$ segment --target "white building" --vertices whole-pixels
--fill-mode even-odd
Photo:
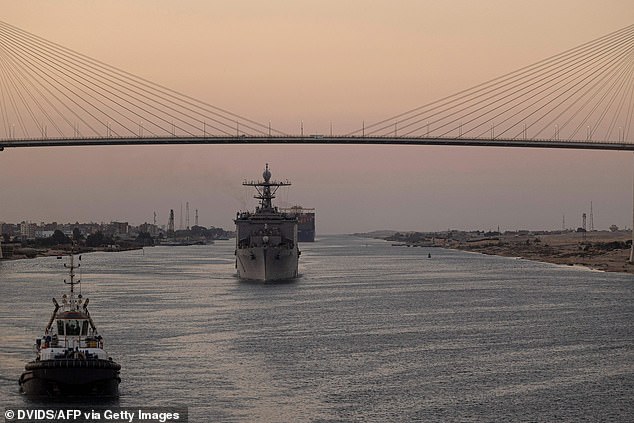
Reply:
[[[22,238],[25,239],[35,239],[36,235],[36,230],[37,226],[35,223],[27,222],[24,221],[20,223],[20,233]]]

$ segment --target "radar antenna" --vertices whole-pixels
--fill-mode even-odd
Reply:
[[[271,174],[268,163],[266,163],[265,169],[262,175],[263,177],[263,181],[244,181],[242,186],[251,186],[255,188],[258,194],[254,196],[254,198],[260,200],[260,207],[255,211],[263,211],[274,210],[271,200],[275,198],[275,194],[280,187],[285,186],[290,186],[291,184],[288,180],[284,181],[279,181],[271,180]]]

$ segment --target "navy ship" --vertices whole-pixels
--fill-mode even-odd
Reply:
[[[235,264],[239,278],[244,279],[262,281],[272,281],[296,278],[298,274],[298,264],[300,253],[297,243],[298,225],[298,218],[294,215],[281,212],[272,203],[276,192],[280,187],[292,185],[287,181],[283,182],[271,180],[271,173],[266,163],[262,181],[243,182],[244,186],[254,187],[258,193],[253,197],[261,201],[255,212],[238,212],[235,220],[236,226],[236,260]]]
[[[105,351],[103,338],[99,335],[88,310],[89,299],[75,292],[75,285],[79,285],[81,281],[75,279],[75,269],[80,266],[75,266],[72,252],[69,265],[64,264],[69,270],[70,281],[63,281],[70,286],[69,294],[63,294],[61,307],[53,297],[55,308],[42,336],[36,339],[36,359],[26,364],[25,369],[19,380],[20,392],[30,397],[99,397],[106,398],[118,396],[119,374],[121,366],[110,358]]]

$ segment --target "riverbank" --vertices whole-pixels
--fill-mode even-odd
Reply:
[[[434,233],[382,231],[356,235],[392,241],[394,247],[439,247],[485,254],[519,258],[562,265],[583,266],[593,269],[610,272],[621,272],[634,274],[634,265],[629,263],[631,243],[631,231],[609,231],[575,232],[566,231],[542,232],[521,231],[501,234],[492,233],[453,231],[441,233]]]
[[[43,248],[22,247],[14,248],[11,255],[7,257],[6,256],[0,260],[10,260],[29,259],[41,257],[56,256],[58,257],[70,254],[70,248]],[[82,254],[94,252],[114,252],[143,249],[143,246],[133,246],[131,247],[120,248],[104,247],[77,247],[73,250],[74,254]]]
[[[611,272],[622,272],[634,274],[634,265],[628,262],[630,255],[629,239],[631,235],[624,231],[615,232],[597,231],[584,234],[574,232],[555,234],[527,235],[500,235],[494,238],[468,241],[448,241],[445,246],[449,248],[486,254],[513,257],[518,257],[530,260],[573,266],[583,266],[594,269]]]

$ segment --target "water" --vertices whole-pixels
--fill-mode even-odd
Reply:
[[[634,279],[631,275],[611,274],[513,259],[436,249],[393,247],[382,241],[341,236],[323,237],[313,244],[301,244],[300,279],[292,283],[263,285],[238,281],[234,275],[232,240],[207,246],[149,248],[142,251],[85,254],[82,259],[83,294],[91,298],[90,311],[111,355],[122,365],[121,396],[117,404],[122,407],[188,405],[191,421],[363,422],[461,421],[634,421]],[[0,263],[0,404],[18,407],[31,404],[19,395],[17,381],[25,362],[33,358],[32,341],[43,330],[53,308],[50,297],[60,297],[63,290],[61,261],[53,257]]]

